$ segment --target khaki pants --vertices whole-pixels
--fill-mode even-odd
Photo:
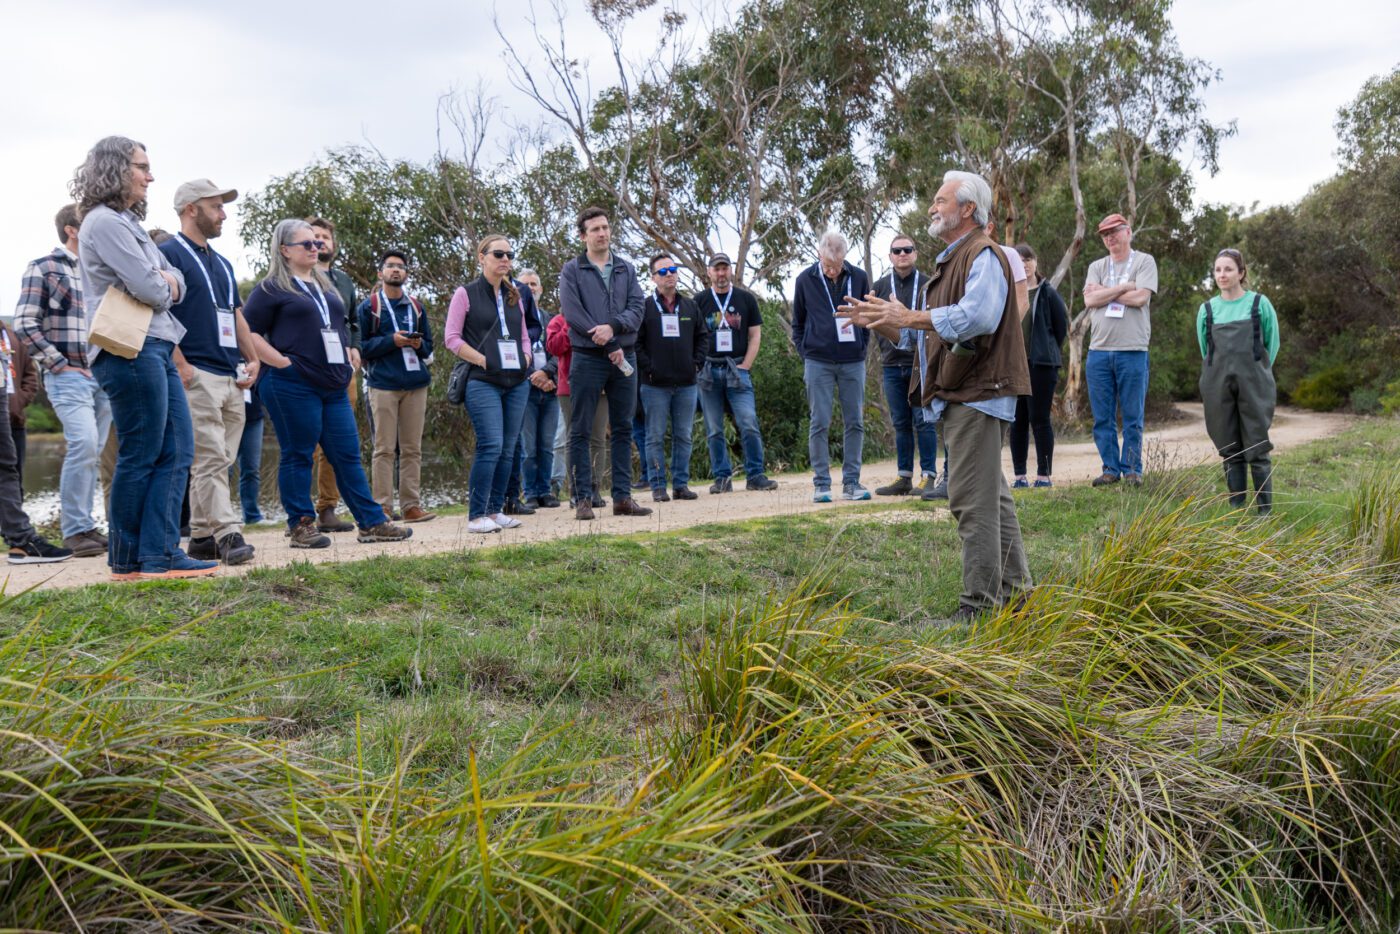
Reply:
[[[192,538],[212,537],[217,540],[242,530],[241,516],[233,504],[229,486],[229,470],[237,456],[245,420],[244,392],[236,386],[234,377],[214,374],[195,367],[192,381],[186,390],[194,437],[194,456],[189,480],[190,524]]]
[[[313,467],[313,495],[317,512],[335,508],[340,500],[333,469],[327,461],[319,445],[314,450]],[[353,371],[347,390],[347,394],[353,413],[358,399],[358,381],[361,377],[359,371]]]
[[[1014,503],[1002,471],[1002,447],[1008,423],[964,405],[950,402],[943,413],[943,432],[948,452],[948,485],[949,507],[958,524],[958,533],[962,541],[963,589],[959,603],[979,610],[1002,606],[1021,591],[1028,591],[1033,585],[1023,549],[1022,538]]]
[[[373,415],[374,437],[372,464],[372,496],[387,513],[393,513],[394,497],[394,466],[396,444],[399,456],[399,503],[403,511],[420,505],[421,447],[428,393],[428,386],[411,390],[368,389],[370,408]]]
[[[608,461],[609,453],[607,440],[609,427],[609,416],[606,397],[600,395],[595,414],[590,440],[590,468],[596,484],[597,478],[610,476],[608,469]],[[559,396],[561,425],[570,425],[572,409],[572,396]],[[571,497],[573,496],[572,479],[573,474],[571,470],[565,475],[570,479],[566,481]],[[564,449],[567,456],[568,446],[566,442]]]

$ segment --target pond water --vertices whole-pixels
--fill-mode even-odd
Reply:
[[[59,482],[65,446],[61,435],[42,434],[28,437],[24,475],[24,508],[35,525],[58,526],[60,513]],[[470,463],[432,456],[431,452],[425,451],[422,475],[422,496],[425,508],[466,503]],[[277,482],[279,446],[267,419],[261,473],[261,510],[270,522],[285,518],[278,495]],[[105,510],[99,500],[93,514],[104,516]],[[369,462],[366,457],[365,464],[368,473]]]

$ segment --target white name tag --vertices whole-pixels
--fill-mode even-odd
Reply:
[[[217,322],[219,331],[219,346],[225,348],[237,348],[237,341],[234,312],[226,309],[216,309]]]
[[[334,365],[344,365],[347,361],[343,345],[338,331],[331,329],[324,329],[321,331],[326,357],[328,363]]]
[[[680,336],[680,331],[679,318],[678,314],[661,314],[662,330],[662,336],[669,338],[676,338]]]
[[[252,404],[252,397],[251,388],[247,388],[243,390],[243,396],[245,404]]]
[[[415,349],[411,347],[402,347],[401,349],[406,369],[411,372],[416,372],[421,369],[420,362]]]
[[[733,332],[724,328],[715,332],[716,344],[716,349],[718,353],[729,353],[733,351]]]
[[[1125,311],[1125,305],[1118,302],[1112,302],[1107,306],[1106,317],[1111,318],[1123,318]]]
[[[855,342],[856,338],[855,325],[848,319],[838,319],[838,338],[839,342]]]
[[[519,346],[515,341],[497,341],[502,369],[507,370],[517,370],[521,369]]]

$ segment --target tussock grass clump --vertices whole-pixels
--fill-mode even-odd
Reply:
[[[1400,577],[1400,471],[1390,464],[1383,468],[1374,468],[1363,476],[1352,494],[1346,512],[1346,532],[1367,558],[1393,578]]]

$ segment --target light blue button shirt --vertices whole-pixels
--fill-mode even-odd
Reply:
[[[945,341],[954,342],[994,333],[1000,324],[1010,285],[990,249],[984,249],[973,260],[963,296],[955,304],[931,309],[929,313],[932,326]],[[1012,394],[983,401],[967,402],[968,406],[989,416],[1008,422],[1014,421],[1017,397]],[[913,330],[918,352],[920,375],[927,372],[926,330]],[[935,397],[925,411],[925,417],[934,421],[941,421],[947,402]],[[937,262],[943,263],[964,238],[960,238],[938,255]]]

